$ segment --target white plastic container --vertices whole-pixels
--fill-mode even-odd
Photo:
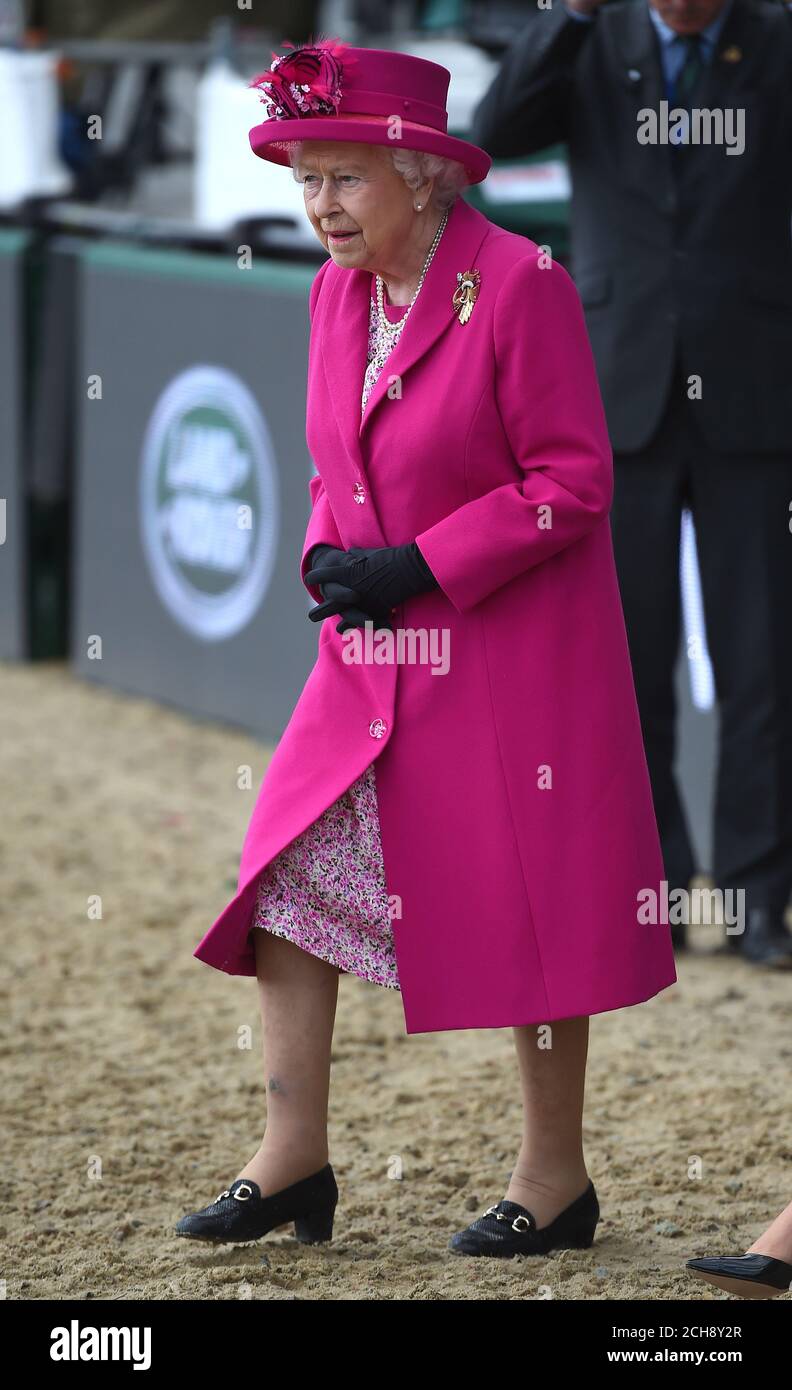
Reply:
[[[57,54],[49,51],[27,51],[0,48],[0,106],[3,128],[0,144],[0,208],[11,209],[30,197],[60,196],[71,188],[73,181],[71,173],[61,160],[58,151],[58,88],[56,70]]]
[[[194,175],[194,218],[200,226],[216,230],[227,228],[241,217],[260,215],[287,217],[293,220],[293,231],[283,233],[289,244],[316,245],[316,238],[307,220],[301,186],[295,182],[290,168],[271,163],[254,155],[249,143],[249,130],[265,118],[265,108],[256,89],[251,89],[226,60],[218,57],[209,64],[197,85],[196,140]]]

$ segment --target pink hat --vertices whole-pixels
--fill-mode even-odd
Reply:
[[[249,139],[255,155],[288,167],[289,155],[277,142],[296,140],[344,141],[368,143],[432,153],[464,163],[470,184],[484,180],[493,161],[487,153],[470,142],[447,135],[446,99],[451,72],[437,63],[396,51],[350,47],[338,40],[322,39],[298,47],[286,42],[292,53],[274,56],[271,68],[253,79],[249,86],[258,88],[267,107],[267,119],[250,130]]]

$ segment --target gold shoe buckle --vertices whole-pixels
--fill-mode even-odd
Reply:
[[[232,1196],[237,1200],[243,1201],[248,1200],[253,1194],[253,1190],[248,1183],[242,1182],[233,1194],[227,1189],[220,1193],[215,1200],[216,1202]],[[241,1195],[243,1187],[245,1190],[245,1195]]]
[[[519,1215],[510,1222],[512,1229],[519,1233],[529,1231],[533,1228],[531,1220],[526,1215]],[[509,1217],[504,1213],[497,1210],[497,1203],[485,1211],[484,1216],[494,1215],[496,1219],[503,1221],[508,1221]]]

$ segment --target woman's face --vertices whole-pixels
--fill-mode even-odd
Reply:
[[[421,202],[426,209],[429,185],[417,191],[410,188],[392,165],[389,148],[349,142],[327,142],[305,141],[294,166],[295,176],[303,187],[306,211],[318,238],[336,263],[345,268],[360,268],[375,271],[394,270],[403,264],[407,247],[415,234],[415,202]],[[349,235],[335,237],[335,232]]]

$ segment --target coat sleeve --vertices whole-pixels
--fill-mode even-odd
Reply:
[[[316,473],[309,481],[309,490],[313,506],[304,541],[300,565],[300,577],[307,590],[317,602],[322,602],[323,598],[318,586],[306,584],[305,575],[310,567],[309,556],[312,548],[321,543],[335,546],[340,549],[345,549],[334,520],[322,480]]]
[[[586,19],[574,16],[559,2],[551,8],[530,12],[520,33],[505,54],[491,84],[473,114],[469,137],[496,159],[526,156],[566,140],[568,132],[568,113],[577,57],[595,27],[596,13]]]
[[[602,401],[579,295],[568,273],[555,261],[543,269],[538,256],[527,255],[510,268],[499,291],[493,313],[495,403],[515,460],[516,478],[466,503],[414,538],[439,584],[458,612],[465,612],[501,586],[580,539],[607,518],[613,497],[613,463]]]
[[[312,508],[303,545],[300,563],[300,579],[316,602],[323,602],[321,591],[317,586],[305,584],[305,575],[310,567],[308,560],[310,552],[315,545],[322,543],[345,549],[338,531],[321,477],[317,473],[309,479],[309,491]],[[309,298],[309,316],[312,324],[317,300],[320,292],[323,278],[328,266],[332,263],[329,257],[320,267],[312,283]]]

